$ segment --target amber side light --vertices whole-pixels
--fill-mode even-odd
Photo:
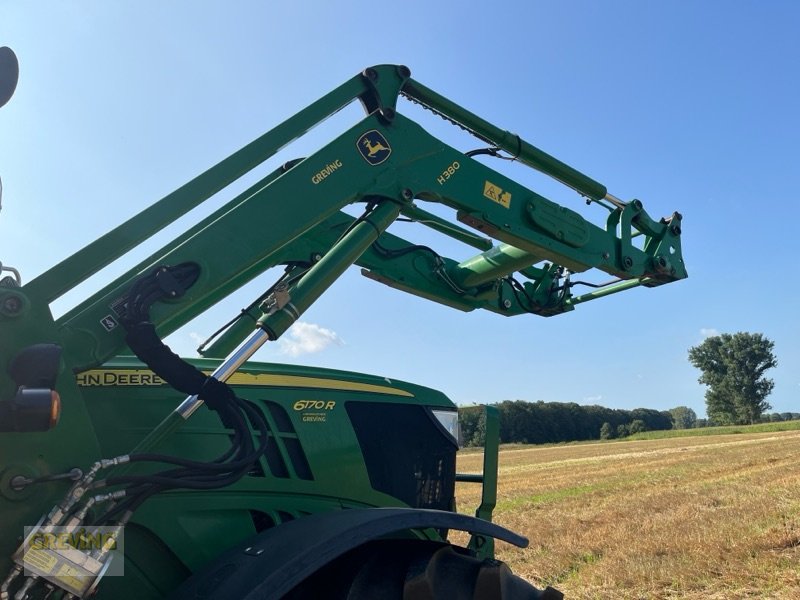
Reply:
[[[50,429],[54,428],[58,423],[60,419],[61,413],[61,402],[60,395],[55,390],[51,390],[51,395],[50,420]]]
[[[59,420],[61,411],[61,400],[59,394],[52,389],[44,388],[30,388],[20,387],[12,399],[0,401],[0,433],[7,432],[45,432],[55,427]]]

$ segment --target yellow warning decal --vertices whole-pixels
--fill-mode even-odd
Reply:
[[[507,208],[510,208],[511,197],[511,193],[503,190],[503,189],[487,180],[484,185],[483,196]]]
[[[249,386],[288,387],[368,392],[406,397],[415,396],[408,391],[392,387],[342,380],[301,376],[269,374],[255,374],[239,372],[231,376],[226,382],[232,385]],[[95,369],[78,374],[76,378],[78,385],[84,387],[107,386],[157,386],[166,385],[165,381],[147,369]],[[206,375],[211,375],[211,371],[206,371]]]
[[[23,559],[26,566],[34,570],[47,574],[51,574],[58,563],[58,558],[45,550],[39,549],[32,545],[24,550]]]

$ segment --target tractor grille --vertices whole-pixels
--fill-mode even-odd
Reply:
[[[270,433],[265,455],[262,459],[262,468],[265,476],[267,471],[273,476],[279,478],[297,478],[305,480],[314,480],[308,460],[288,415],[285,409],[277,403],[270,401],[255,402],[256,409],[260,411],[269,425]],[[266,407],[266,414],[262,407]]]
[[[355,430],[373,488],[397,498],[412,507],[451,510],[453,503],[455,480],[455,444],[446,437],[425,408],[415,405],[362,402],[348,402],[347,411]]]

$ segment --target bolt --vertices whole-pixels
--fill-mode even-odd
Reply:
[[[638,199],[634,199],[632,202],[633,207],[638,211],[642,210],[643,206],[642,202]]]
[[[311,257],[312,262],[314,262],[314,263],[318,262],[322,259],[323,255],[320,253],[313,253]]]
[[[394,109],[390,107],[386,107],[381,109],[381,114],[384,119],[389,122],[393,121],[396,115],[396,113]]]
[[[629,256],[624,256],[622,260],[622,265],[625,270],[626,270],[630,269],[633,265],[633,259]]]
[[[10,487],[15,491],[20,491],[28,485],[33,482],[33,480],[21,475],[17,475],[12,478],[10,482]]]
[[[413,199],[414,195],[411,189],[407,188],[404,188],[401,193],[404,200],[409,200]]]
[[[21,311],[22,307],[22,302],[18,296],[8,296],[3,302],[3,307],[4,311],[10,314],[15,314]]]
[[[367,68],[363,73],[370,81],[375,82],[378,80],[379,76],[378,77],[378,73],[375,69],[371,68]]]
[[[604,252],[602,253],[602,257],[604,260],[608,260],[610,257],[610,256],[609,252]]]
[[[678,236],[681,234],[681,228],[679,225],[675,224],[670,227],[670,230],[673,235]]]
[[[664,272],[668,272],[670,269],[670,263],[663,255],[659,255],[654,258],[654,264],[656,271],[663,273]]]
[[[503,308],[508,309],[511,307],[512,303],[510,299],[504,299],[502,302],[502,304]]]

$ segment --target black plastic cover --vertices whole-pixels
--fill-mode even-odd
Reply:
[[[60,370],[62,349],[60,345],[49,343],[30,345],[18,353],[12,360],[8,368],[8,374],[18,387],[54,389],[56,380]]]

